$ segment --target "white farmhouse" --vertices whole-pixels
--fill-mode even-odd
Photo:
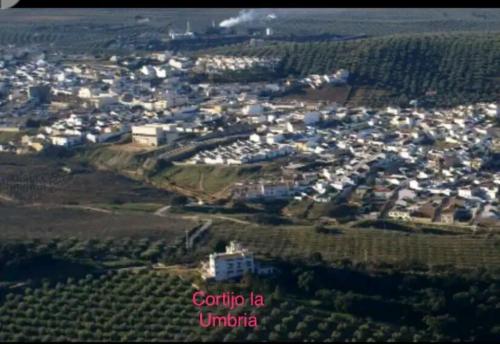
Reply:
[[[217,281],[220,281],[243,276],[247,272],[251,273],[255,272],[255,265],[253,253],[244,248],[238,242],[231,241],[224,253],[216,253],[210,254],[208,262],[203,262],[202,273],[203,279],[213,279]]]

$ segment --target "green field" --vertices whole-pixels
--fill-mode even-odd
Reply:
[[[0,309],[0,318],[2,322],[0,333],[0,341],[46,341],[77,340],[88,341],[103,340],[114,341],[125,340],[129,341],[174,340],[196,337],[200,330],[196,331],[196,309],[189,303],[193,287],[176,277],[158,276],[153,274],[139,275],[131,273],[121,273],[81,279],[76,281],[70,279],[65,283],[33,289],[26,289],[22,295],[8,294]]]
[[[271,163],[269,164],[258,164],[235,166],[184,165],[175,165],[160,171],[153,176],[152,180],[156,186],[169,189],[174,186],[174,190],[191,196],[209,200],[214,200],[220,198],[226,198],[229,194],[231,186],[238,182],[244,182],[271,175],[275,175],[279,168],[279,163]]]
[[[13,293],[6,295],[4,303],[0,307],[0,317],[2,324],[0,331],[0,340],[5,341],[57,341],[66,340],[99,341],[103,340],[116,341],[184,341],[193,340],[268,339],[286,337],[286,328],[299,327],[294,333],[295,339],[305,339],[308,334],[306,329],[315,330],[312,336],[318,339],[328,339],[331,332],[341,323],[348,325],[339,335],[349,336],[362,322],[352,317],[328,312],[317,306],[305,307],[295,301],[278,303],[276,307],[268,307],[262,311],[263,315],[259,317],[262,322],[259,331],[242,328],[201,328],[198,324],[198,310],[191,302],[191,296],[194,290],[190,284],[175,276],[147,272],[138,274],[122,272],[94,277],[90,275],[79,280],[70,278],[65,283],[25,289],[21,294]],[[380,324],[371,323],[367,328],[378,328]],[[305,318],[305,325],[298,325]],[[390,328],[386,326],[386,337]]]
[[[70,340],[93,341],[149,341],[232,340],[305,339],[310,336],[317,340],[328,340],[333,330],[339,338],[365,337],[369,330],[378,330],[381,337],[390,337],[391,327],[380,323],[371,322],[364,325],[362,320],[340,313],[333,313],[325,310],[317,304],[291,300],[276,303],[274,307],[268,306],[259,313],[260,328],[256,330],[248,328],[201,328],[198,324],[198,310],[191,302],[191,296],[194,291],[190,284],[175,276],[149,272],[137,274],[124,272],[94,277],[90,275],[80,280],[68,279],[67,282],[27,289],[21,294],[9,293],[0,307],[0,317],[2,324],[0,331],[0,341],[55,341]],[[354,332],[358,326],[363,326],[363,333]],[[237,312],[243,314],[243,308]],[[222,314],[222,310],[216,312]]]
[[[248,297],[250,289],[265,297],[264,307],[252,308],[248,304],[230,311],[234,315],[255,315],[259,327],[216,327],[202,328],[199,324],[198,312],[226,315],[229,309],[221,307],[198,308],[192,304],[192,295],[195,290],[190,281],[170,273],[149,270],[112,272],[101,274],[88,274],[79,278],[71,277],[57,283],[46,281],[36,286],[6,290],[0,304],[0,341],[200,341],[226,341],[243,340],[272,341],[280,340],[349,341],[437,341],[457,339],[466,340],[482,339],[491,340],[498,338],[494,306],[490,301],[498,291],[498,286],[488,275],[477,278],[454,275],[439,277],[386,275],[371,275],[352,270],[321,270],[289,267],[285,275],[268,282],[251,278],[238,284],[211,285],[207,290],[214,295],[229,290]],[[318,281],[318,275],[331,275],[329,279]],[[479,313],[482,320],[469,315]]]
[[[309,258],[313,253],[320,252],[324,259],[330,262],[338,262],[343,259],[349,259],[358,262],[400,264],[417,263],[430,266],[445,265],[470,268],[483,267],[500,268],[500,239],[497,234],[491,237],[484,235],[457,235],[409,233],[380,229],[339,227],[336,234],[317,233],[311,226],[277,226],[273,227],[237,224],[226,222],[219,222],[211,232],[211,236],[216,240],[238,240],[256,252],[273,257],[280,257],[285,259],[296,258]]]
[[[250,167],[217,166],[199,165],[180,165],[168,168],[155,177],[160,182],[164,181],[178,186],[183,188],[208,194],[212,194],[220,191],[237,181],[249,177],[257,175],[260,170],[260,166]]]

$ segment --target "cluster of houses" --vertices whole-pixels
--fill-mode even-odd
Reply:
[[[212,150],[204,151],[198,153],[186,161],[187,164],[205,164],[212,165],[216,164],[233,165],[238,165],[257,162],[266,160],[270,160],[292,154],[295,150],[290,145],[282,144],[259,143],[249,140],[238,140],[238,141],[226,146],[219,146]]]
[[[70,146],[102,143],[130,133],[133,145],[146,148],[173,143],[187,144],[194,138],[229,136],[233,127],[244,126],[249,127],[247,137],[213,147],[205,146],[180,163],[222,165],[262,163],[282,159],[287,161],[276,178],[234,187],[234,197],[240,199],[278,198],[311,199],[317,202],[340,201],[356,207],[359,216],[379,216],[410,220],[478,223],[499,220],[498,192],[500,184],[498,168],[500,132],[498,126],[499,109],[497,103],[478,103],[446,109],[418,108],[416,101],[405,108],[392,106],[374,109],[365,107],[343,107],[331,102],[301,102],[275,96],[287,89],[287,81],[240,83],[218,83],[194,82],[192,72],[204,62],[214,68],[246,68],[252,65],[272,65],[275,61],[265,61],[257,58],[206,56],[198,60],[168,51],[101,58],[85,54],[68,56],[61,53],[44,53],[41,49],[5,47],[0,56],[0,132],[14,132],[17,139],[0,143],[0,150],[22,153],[44,150],[48,146]],[[312,75],[297,81],[317,87],[325,83],[347,82],[350,72],[342,69],[330,75]]]
[[[343,84],[347,82],[350,74],[348,70],[344,69],[341,69],[332,74],[323,74],[325,75],[312,74],[305,77],[306,78],[299,79],[299,83],[307,85],[314,89],[318,88],[326,84]]]
[[[255,200],[273,200],[280,199],[284,200],[289,199],[293,196],[307,190],[307,185],[302,185],[297,182],[287,181],[283,180],[279,181],[267,181],[259,180],[259,181],[244,183],[236,183],[233,188],[232,197],[236,200],[248,201]]]
[[[282,105],[267,102],[251,103],[232,113],[239,120],[256,125],[256,132],[248,138],[261,152],[270,146],[288,147],[297,159],[309,158],[310,163],[303,166],[283,167],[283,174],[277,178],[233,186],[234,199],[311,199],[317,202],[328,202],[339,199],[356,206],[361,217],[387,217],[405,220],[450,223],[496,223],[500,220],[499,203],[500,174],[497,169],[487,167],[497,159],[500,130],[495,124],[499,113],[496,103],[481,103],[449,109],[428,109],[388,107],[380,109],[358,108],[345,108],[332,105],[317,104],[313,107],[299,103]],[[240,159],[241,142],[224,147],[200,152],[189,162],[211,164],[233,164],[250,163]],[[272,155],[265,158],[270,160],[277,157]]]
[[[99,60],[90,55],[77,55],[67,56],[58,53],[46,54],[35,48],[19,48],[9,47],[10,54],[6,53],[0,57],[0,132],[15,130],[25,134],[22,140],[1,143],[0,150],[22,153],[42,150],[49,146],[58,146],[71,147],[83,144],[101,143],[131,132],[133,127],[152,123],[169,124],[175,123],[178,132],[191,132],[200,130],[200,120],[211,120],[214,114],[208,113],[193,115],[198,112],[199,104],[206,96],[204,87],[194,88],[186,78],[186,73],[194,64],[194,60],[171,52],[155,53],[150,56],[129,56],[121,57],[113,56],[109,59]],[[29,131],[27,120],[36,123],[37,132]],[[161,144],[164,135],[162,130],[157,144]]]
[[[226,71],[237,71],[246,70],[258,67],[272,70],[275,69],[280,60],[276,58],[265,58],[245,56],[240,56],[209,55],[200,57],[196,60],[196,70],[206,73],[220,73]]]

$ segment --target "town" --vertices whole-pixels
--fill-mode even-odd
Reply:
[[[490,8],[306,8],[176,8],[140,3],[141,8],[93,8],[72,3],[68,8],[30,8],[27,0],[0,1],[0,320],[0,342],[279,342],[498,342],[500,338],[499,313],[500,271],[500,11]]]
[[[0,133],[10,134],[15,138],[0,145],[0,151],[21,154],[37,153],[53,146],[68,148],[120,141],[128,135],[132,141],[126,145],[145,150],[166,147],[176,148],[216,138],[218,144],[194,150],[193,154],[172,160],[179,165],[245,165],[288,157],[292,161],[282,168],[282,175],[232,186],[232,199],[245,201],[285,199],[296,200],[310,199],[316,202],[337,202],[356,206],[356,218],[391,218],[406,221],[472,225],[498,225],[500,218],[499,198],[500,174],[493,166],[500,155],[500,132],[495,124],[500,115],[497,103],[466,104],[449,109],[421,107],[415,99],[406,108],[388,104],[385,108],[347,107],[335,102],[286,100],[279,95],[293,87],[315,88],[348,83],[349,70],[337,70],[328,75],[311,75],[301,78],[252,83],[196,81],[196,75],[260,69],[274,70],[280,60],[215,55],[195,57],[166,51],[130,56],[99,58],[85,54],[68,56],[56,53],[46,53],[35,48],[5,47],[0,58],[0,93],[3,97],[0,107]]]

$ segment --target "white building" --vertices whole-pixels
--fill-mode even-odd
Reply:
[[[242,113],[245,115],[251,115],[249,116],[255,115],[259,115],[263,113],[263,108],[261,105],[257,104],[251,104],[244,107],[243,106]]]
[[[334,75],[335,79],[341,81],[345,82],[349,77],[349,71],[345,69],[339,69]]]
[[[467,198],[472,198],[472,190],[468,188],[459,188],[458,191],[458,196],[464,198],[469,199]]]
[[[295,186],[289,183],[285,182],[272,183],[258,182],[259,183],[241,184],[239,183],[234,186],[233,191],[233,199],[243,199],[247,200],[258,199],[285,199],[291,196],[295,190]]]
[[[172,67],[178,70],[185,70],[190,67],[191,67],[193,63],[192,62],[191,60],[185,57],[177,57],[173,58],[170,58],[168,64]]]
[[[158,123],[158,124],[151,123],[144,125],[136,126],[132,126],[132,141],[137,144],[141,145],[146,146],[156,147],[166,143],[170,143],[177,139],[179,135],[178,129],[171,125]]]
[[[133,142],[142,145],[155,147],[161,145],[162,128],[158,126],[150,126],[145,125],[141,126],[132,126],[132,138]]]
[[[321,115],[321,113],[317,111],[312,111],[304,114],[304,123],[307,125],[311,125],[316,123],[319,122]]]
[[[231,241],[224,253],[216,253],[210,254],[208,262],[203,263],[202,279],[214,279],[218,281],[241,277],[248,272],[252,273],[255,272],[255,265],[253,253],[251,253],[237,242]]]
[[[74,146],[82,142],[82,140],[81,136],[52,136],[50,137],[52,145],[68,147]]]

